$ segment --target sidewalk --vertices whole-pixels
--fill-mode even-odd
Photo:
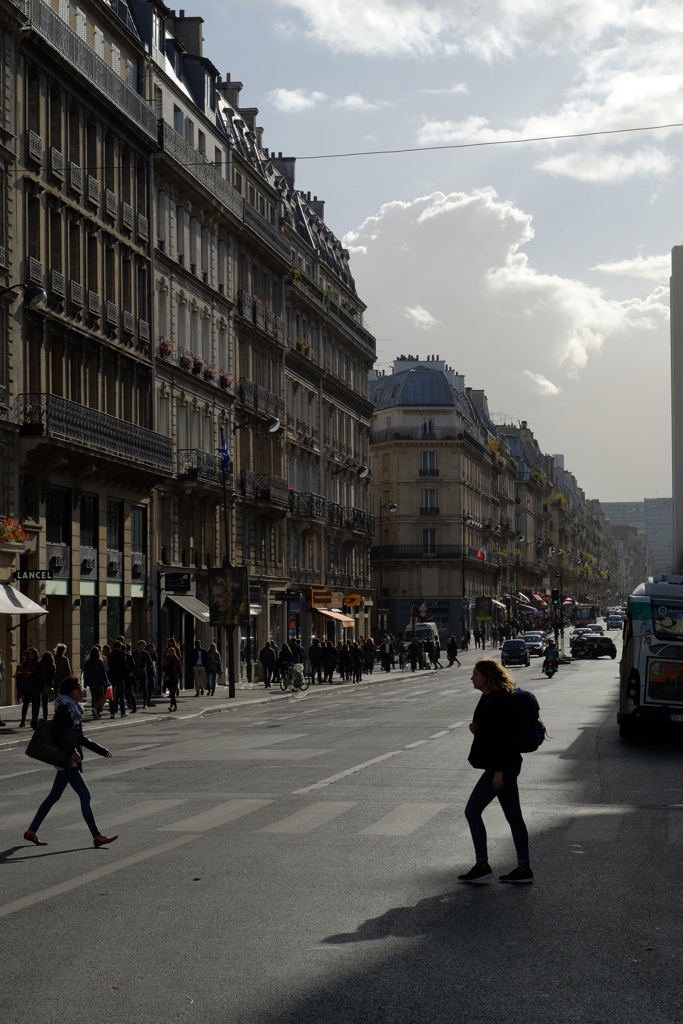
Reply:
[[[168,712],[168,697],[156,696],[153,707],[143,709],[139,703],[137,713],[127,712],[125,721],[119,716],[112,720],[106,708],[101,719],[92,719],[89,700],[85,701],[86,712],[83,721],[84,730],[87,735],[125,725],[138,725],[233,711],[241,708],[265,703],[327,695],[361,686],[373,685],[410,678],[419,681],[441,674],[438,669],[423,669],[416,671],[394,669],[388,673],[376,668],[372,674],[364,675],[361,682],[357,684],[343,682],[336,676],[333,684],[312,684],[305,693],[282,691],[277,684],[266,690],[262,682],[241,683],[235,687],[235,698],[229,699],[227,685],[217,687],[215,696],[196,697],[192,689],[182,691],[178,696],[178,712]],[[20,729],[21,705],[0,707],[0,718],[6,723],[4,728],[0,727],[0,751],[27,745],[32,732],[28,724]],[[449,667],[444,663],[444,671]]]

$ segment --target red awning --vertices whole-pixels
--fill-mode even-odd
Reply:
[[[547,601],[540,595],[536,593],[532,593],[532,596],[537,603],[543,607],[547,607]]]

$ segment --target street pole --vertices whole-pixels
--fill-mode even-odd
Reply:
[[[221,449],[223,453],[221,461],[222,469],[223,513],[225,563],[225,567],[229,569],[233,568],[231,557],[230,530],[230,521],[227,497],[227,475],[229,467],[229,456],[226,455],[227,447],[223,428],[221,426]],[[225,627],[226,633],[226,652],[228,675],[228,699],[234,699],[236,695],[236,682],[234,658],[234,632],[235,626],[228,623]]]

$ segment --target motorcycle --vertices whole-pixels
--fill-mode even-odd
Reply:
[[[558,668],[557,662],[553,660],[545,661],[543,665],[542,670],[549,679],[553,677],[556,672]]]

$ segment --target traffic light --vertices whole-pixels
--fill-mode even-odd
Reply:
[[[553,588],[551,594],[551,602],[554,608],[555,607],[559,606],[560,598],[559,589]]]

